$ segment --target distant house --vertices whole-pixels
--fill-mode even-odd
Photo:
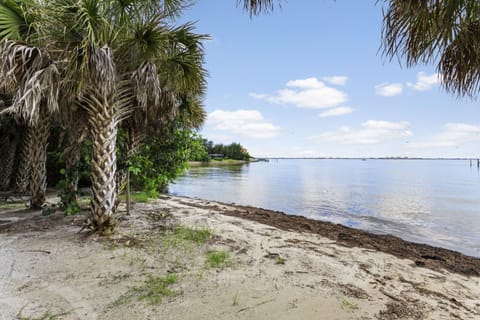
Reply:
[[[212,159],[222,159],[226,156],[223,154],[209,154],[208,156]]]

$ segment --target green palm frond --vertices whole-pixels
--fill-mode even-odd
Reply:
[[[128,28],[127,32],[121,40],[118,48],[115,52],[116,56],[123,62],[122,65],[128,69],[133,70],[137,69],[143,62],[154,62],[160,57],[165,55],[165,50],[168,39],[168,28],[162,23],[162,16],[157,14],[132,23]]]
[[[449,91],[458,93],[460,95],[471,95],[480,91],[480,21],[462,26],[454,40],[446,47],[441,57],[439,65],[439,70],[443,77],[446,89]]]
[[[278,6],[281,7],[281,0],[237,0],[237,5],[243,3],[243,6],[244,10],[249,12],[251,16],[256,15],[263,13],[267,13],[273,11],[275,7],[275,3],[278,3]]]
[[[475,0],[380,0],[386,4],[382,34],[383,41],[382,45],[384,55],[390,58],[397,57],[401,60],[405,60],[408,67],[421,63],[437,62],[437,68],[441,75],[443,84],[446,89],[462,96],[467,95],[473,96],[480,91],[480,60],[479,56],[480,46],[479,26],[480,22],[480,2]]]
[[[26,17],[26,12],[22,9],[24,9],[17,1],[11,0],[2,0],[0,3],[0,40],[8,39],[11,40],[24,40],[28,36],[30,25]]]
[[[193,129],[198,129],[202,126],[206,119],[207,115],[203,105],[201,97],[191,96],[184,96],[180,105],[179,110],[180,122],[188,128]]]
[[[163,63],[162,74],[162,79],[166,79],[165,87],[174,88],[179,92],[187,92],[193,94],[203,94],[205,89],[207,73],[203,66],[204,60],[204,53],[203,42],[210,37],[206,35],[196,34],[192,32],[193,28],[193,24],[187,24],[171,29],[170,37],[167,54]]]

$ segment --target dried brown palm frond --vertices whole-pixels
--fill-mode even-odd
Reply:
[[[172,90],[164,89],[161,93],[160,98],[160,102],[159,107],[152,111],[149,115],[149,128],[155,129],[155,127],[164,123],[173,121],[178,114],[179,110],[180,102],[177,93]]]
[[[0,75],[4,81],[0,81],[0,90],[14,96],[11,107],[4,109],[1,113],[9,113],[14,115],[17,119],[21,119],[31,125],[35,125],[39,118],[39,110],[42,100],[47,102],[41,105],[47,108],[48,113],[53,113],[58,111],[59,78],[59,73],[56,66],[50,59],[48,53],[44,52],[37,48],[28,46],[17,42],[6,41],[1,48],[1,60]]]
[[[0,80],[0,90],[8,95],[13,96],[16,94],[19,85],[28,72],[40,70],[43,66],[43,60],[42,53],[38,48],[29,46],[23,43],[16,41],[11,41],[5,40],[0,46]]]
[[[40,116],[40,112],[39,108],[46,108],[46,110],[49,114],[56,113],[59,108],[58,104],[59,90],[59,73],[55,65],[52,63],[46,67],[35,72],[25,80],[25,82],[21,84],[17,93],[13,100],[13,104],[11,108],[5,110],[5,112],[11,113],[17,118],[19,118],[25,121],[30,125],[35,125],[38,121]]]
[[[141,64],[139,68],[133,72],[132,77],[132,83],[133,89],[137,103],[139,108],[147,112],[150,106],[154,108],[158,106],[160,102],[161,89],[156,64],[146,62]]]

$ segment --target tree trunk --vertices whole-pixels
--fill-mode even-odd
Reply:
[[[39,119],[36,125],[31,128],[33,133],[31,137],[32,143],[31,148],[32,148],[30,189],[31,191],[31,208],[41,208],[45,201],[46,195],[46,171],[47,149],[47,144],[50,126],[50,116],[47,112],[45,106],[41,105],[41,107]]]
[[[4,134],[0,139],[0,191],[8,191],[10,188],[10,183],[12,179],[12,174],[15,160],[15,156],[18,142],[17,138],[13,135],[9,134]]]
[[[32,127],[26,126],[23,131],[21,141],[22,139],[17,157],[18,164],[17,171],[15,176],[14,191],[18,193],[26,193],[28,189],[30,177],[30,171],[32,155],[32,147],[33,141],[32,137],[34,134]]]
[[[82,153],[82,142],[84,138],[84,129],[86,125],[86,121],[77,117],[76,121],[72,121],[71,125],[67,129],[67,144],[68,146],[65,152],[65,164],[66,168],[65,173],[65,183],[62,198],[62,204],[65,209],[73,203],[77,201],[77,197],[79,177],[79,173],[78,166],[80,162]]]
[[[121,153],[123,160],[123,164],[117,170],[116,175],[117,197],[115,205],[115,210],[117,210],[120,203],[120,196],[126,184],[129,166],[128,164],[131,158],[136,155],[139,151],[143,140],[144,139],[143,128],[138,128],[134,126],[128,127],[128,125],[126,129],[125,127],[126,137],[122,151],[121,149]]]
[[[118,115],[111,99],[104,97],[97,97],[91,101],[88,107],[90,129],[93,142],[91,170],[91,184],[92,196],[91,219],[91,227],[103,234],[109,234],[113,232],[118,222],[115,209],[116,193],[116,154],[115,149],[117,137]]]

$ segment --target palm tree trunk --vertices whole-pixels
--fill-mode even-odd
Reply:
[[[21,140],[22,140],[17,157],[18,164],[16,174],[15,176],[14,191],[18,193],[26,193],[28,189],[30,177],[30,173],[32,154],[32,148],[34,131],[33,127],[25,126],[23,132]]]
[[[50,116],[47,112],[45,106],[41,105],[41,109],[38,123],[34,126],[32,128],[33,133],[31,137],[32,141],[31,176],[30,182],[31,200],[31,208],[41,208],[45,201],[46,195],[46,170],[47,148],[47,142],[49,134],[50,125]]]
[[[64,208],[66,208],[71,204],[77,201],[77,197],[79,177],[79,173],[78,166],[81,158],[82,150],[82,144],[84,128],[86,124],[84,121],[77,118],[77,121],[73,121],[67,131],[67,137],[68,147],[65,153],[65,164],[66,168],[65,173],[65,180],[66,182],[64,187],[62,200]]]
[[[117,112],[110,99],[104,97],[103,101],[95,100],[99,103],[91,104],[88,109],[91,137],[93,141],[91,172],[91,188],[92,192],[91,213],[91,223],[93,228],[103,234],[110,234],[115,228],[118,223],[115,210],[116,194],[116,154],[115,149],[117,137],[118,125]]]
[[[120,203],[120,195],[125,185],[127,178],[128,165],[128,161],[139,152],[142,142],[144,138],[143,128],[139,128],[135,126],[125,128],[126,133],[126,137],[125,144],[121,152],[123,159],[124,165],[117,169],[116,175],[117,193],[117,197],[115,205],[115,209],[116,211]]]
[[[15,155],[17,147],[18,141],[16,137],[12,137],[12,135],[5,135],[1,137],[0,144],[0,155],[2,155],[0,158],[0,191],[5,191],[9,190],[10,186],[15,159]]]

